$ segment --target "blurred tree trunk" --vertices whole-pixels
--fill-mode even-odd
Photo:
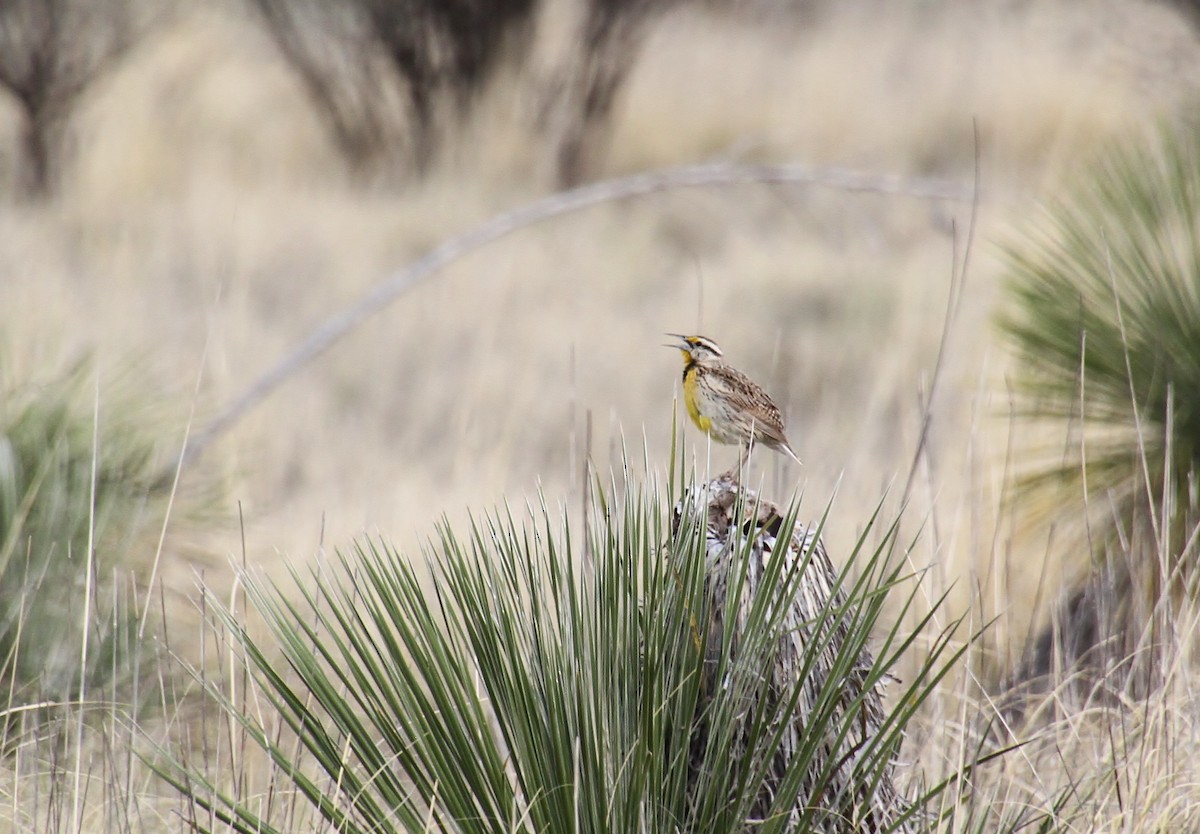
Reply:
[[[20,144],[17,171],[17,188],[22,195],[37,200],[46,198],[54,189],[60,179],[59,165],[63,156],[61,122],[48,114],[43,102],[18,97],[22,118],[19,139]]]

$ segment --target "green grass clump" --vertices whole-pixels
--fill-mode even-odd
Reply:
[[[133,613],[125,598],[138,563],[130,552],[152,521],[159,523],[163,487],[154,488],[157,443],[162,432],[125,379],[105,388],[99,412],[96,407],[96,370],[85,360],[57,376],[25,380],[0,377],[0,677],[9,707],[35,701],[63,701],[78,696],[81,680],[89,688],[126,675],[131,661]]]
[[[803,627],[812,640],[802,647],[796,675],[777,693],[765,671],[791,633],[786,614],[813,566],[778,547],[763,567],[765,581],[740,610],[746,627],[711,646],[702,505],[672,530],[675,498],[627,485],[620,501],[599,494],[588,529],[573,537],[566,517],[539,505],[523,521],[501,512],[458,532],[443,526],[438,542],[416,563],[384,544],[369,541],[302,576],[287,590],[253,574],[243,577],[249,612],[265,621],[269,638],[254,637],[246,615],[215,601],[231,651],[228,680],[195,674],[229,726],[229,739],[207,743],[213,754],[199,758],[194,747],[160,747],[152,766],[185,797],[182,816],[193,830],[259,832],[329,828],[342,832],[705,832],[840,830],[819,795],[803,793],[809,772],[820,781],[846,762],[831,760],[829,739],[852,737],[862,714],[836,706],[889,679],[921,633],[925,651],[907,668],[879,732],[853,753],[865,796],[877,789],[903,738],[908,719],[926,702],[963,651],[927,614],[913,633],[889,624],[883,612],[914,605],[918,581],[892,566],[893,529],[875,549],[860,542],[834,582],[840,596]],[[930,789],[911,771],[900,778],[913,799],[912,812],[895,830],[927,830],[956,814],[954,801],[938,802],[949,784],[966,791],[971,763]],[[752,823],[752,807],[798,703],[811,705],[788,769],[774,786],[771,812]],[[993,815],[982,804],[958,821],[968,830],[984,830]],[[732,577],[747,577],[748,545],[730,554]],[[222,752],[228,744],[234,763],[266,758],[269,768],[228,769]],[[1009,808],[997,830],[1013,830],[1030,818]],[[785,514],[779,537],[786,541],[795,512]]]

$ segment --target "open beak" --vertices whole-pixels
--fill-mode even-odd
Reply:
[[[686,341],[686,337],[680,334],[666,333],[664,335],[678,339],[679,343],[664,343],[663,346],[681,350],[689,350],[690,346]]]

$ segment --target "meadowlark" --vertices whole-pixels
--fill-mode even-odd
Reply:
[[[666,346],[679,349],[683,353],[684,367],[682,378],[685,404],[692,420],[698,428],[718,443],[741,446],[742,452],[738,467],[747,459],[754,444],[760,443],[801,463],[787,440],[780,410],[765,391],[746,375],[722,360],[722,351],[714,341],[704,336],[694,335],[666,334],[680,341]]]

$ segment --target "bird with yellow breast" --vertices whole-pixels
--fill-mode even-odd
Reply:
[[[721,348],[711,338],[698,335],[666,334],[680,341],[666,346],[678,349],[683,353],[684,367],[682,378],[685,405],[694,424],[716,442],[742,447],[738,468],[746,461],[753,446],[758,442],[801,463],[787,440],[781,412],[766,392],[745,374],[723,361]]]

